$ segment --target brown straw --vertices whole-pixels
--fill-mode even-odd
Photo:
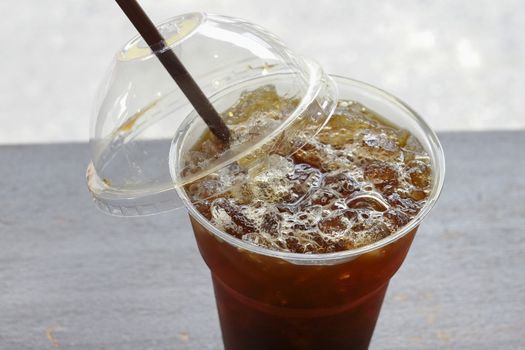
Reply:
[[[218,139],[222,141],[225,146],[229,145],[230,135],[230,131],[221,118],[218,113],[204,94],[195,81],[175,54],[166,44],[165,40],[136,0],[116,0],[117,3],[149,46],[188,99],[202,119],[205,121],[209,128]]]

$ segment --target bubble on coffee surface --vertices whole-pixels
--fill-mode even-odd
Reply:
[[[290,133],[302,147],[290,155],[278,147],[270,147],[252,156],[248,162],[257,161],[257,166],[245,171],[240,160],[218,175],[212,175],[186,186],[186,190],[196,207],[214,226],[244,241],[274,250],[299,253],[330,253],[368,245],[390,235],[409,223],[424,205],[430,190],[432,175],[429,156],[416,138],[407,131],[395,127],[371,110],[354,101],[340,101],[334,114],[318,134],[305,140],[299,129]],[[237,103],[225,112],[225,118],[233,118],[235,140],[242,140],[259,125],[282,118],[294,108],[296,102],[280,97],[272,86],[266,86],[256,90],[245,92]],[[201,158],[211,158],[221,147],[216,139],[207,136],[187,156],[186,165],[190,167]],[[242,181],[231,181],[241,176]]]

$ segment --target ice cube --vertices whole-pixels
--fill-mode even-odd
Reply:
[[[401,155],[401,150],[396,142],[392,139],[384,132],[370,131],[370,130],[363,134],[362,135],[362,141],[354,151],[354,153],[360,157],[375,160],[386,160],[390,161],[399,159]]]
[[[307,164],[297,164],[294,168],[293,172],[287,175],[288,180],[290,180],[292,184],[291,190],[295,198],[299,199],[303,197],[312,190],[320,185],[322,178],[321,172],[318,169],[314,168]]]
[[[249,186],[244,190],[251,192],[255,198],[273,203],[280,202],[286,202],[295,201],[297,198],[294,193],[290,191],[294,183],[286,176],[293,172],[294,167],[292,162],[281,156],[274,154],[268,158],[268,162],[264,169],[247,182],[246,186]]]
[[[393,193],[386,198],[391,205],[391,206],[408,214],[414,215],[418,213],[421,207],[421,204],[417,202],[410,198],[405,198],[401,196],[397,193]]]
[[[293,158],[296,163],[305,163],[315,168],[322,169],[323,159],[323,155],[317,144],[312,142],[310,142],[305,144],[298,150],[292,155]]]
[[[398,178],[399,174],[395,167],[391,164],[381,161],[372,161],[367,163],[366,163],[363,169],[363,172],[365,179],[373,183],[376,187],[384,192],[388,192],[391,193],[397,187],[399,182]]]
[[[368,128],[370,124],[362,122],[362,120],[343,115],[333,115],[325,126],[317,136],[320,141],[325,144],[328,144],[338,149],[341,149],[353,143],[356,135],[356,130],[362,128]]]
[[[214,200],[211,206],[211,212],[214,223],[221,228],[238,238],[242,238],[242,235],[247,233],[256,232],[257,228],[254,222],[245,215],[241,207],[237,205],[231,199],[219,198]]]
[[[365,219],[353,225],[351,230],[354,243],[357,247],[366,245],[377,241],[381,239],[386,237],[391,234],[391,230],[388,228],[387,224],[376,219]]]
[[[400,227],[404,226],[410,221],[410,217],[406,214],[399,210],[395,209],[388,209],[384,214],[384,215],[392,224],[396,229]]]
[[[330,208],[334,201],[340,198],[340,197],[339,193],[331,189],[324,188],[320,188],[315,191],[311,196],[311,202],[316,205],[320,205],[326,208],[326,207]]]
[[[410,177],[410,182],[414,185],[420,189],[425,189],[429,186],[431,177],[431,168],[425,161],[416,159],[408,162],[407,166],[408,170],[407,171]]]
[[[321,232],[328,234],[340,234],[344,232],[344,231],[348,229],[348,224],[347,220],[344,216],[340,215],[336,215],[325,219],[319,222],[318,227]]]
[[[359,183],[355,180],[351,174],[343,171],[344,172],[334,172],[326,175],[323,181],[323,187],[331,189],[337,192],[342,196],[345,197],[359,190]]]

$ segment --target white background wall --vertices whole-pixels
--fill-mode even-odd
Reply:
[[[376,1],[366,0],[344,1],[271,0],[259,1],[224,0],[141,0],[142,5],[156,22],[185,12],[204,11],[245,18],[275,32],[293,49],[319,61],[327,71],[363,80],[391,92],[407,102],[438,130],[525,129],[525,1],[516,0]],[[113,55],[135,33],[131,25],[112,0],[28,0],[20,1],[0,1],[0,48],[0,144],[64,141],[88,141],[88,127],[94,93]]]

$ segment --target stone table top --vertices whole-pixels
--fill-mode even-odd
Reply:
[[[222,349],[222,344],[209,273],[199,254],[184,210],[146,217],[125,219],[108,216],[97,210],[91,200],[85,184],[85,170],[89,157],[87,144],[50,144],[52,145],[0,146],[0,349]],[[438,204],[422,224],[406,261],[391,282],[370,349],[524,349],[525,304],[525,130],[516,132],[444,133],[440,135],[446,153],[447,173],[444,190]]]

